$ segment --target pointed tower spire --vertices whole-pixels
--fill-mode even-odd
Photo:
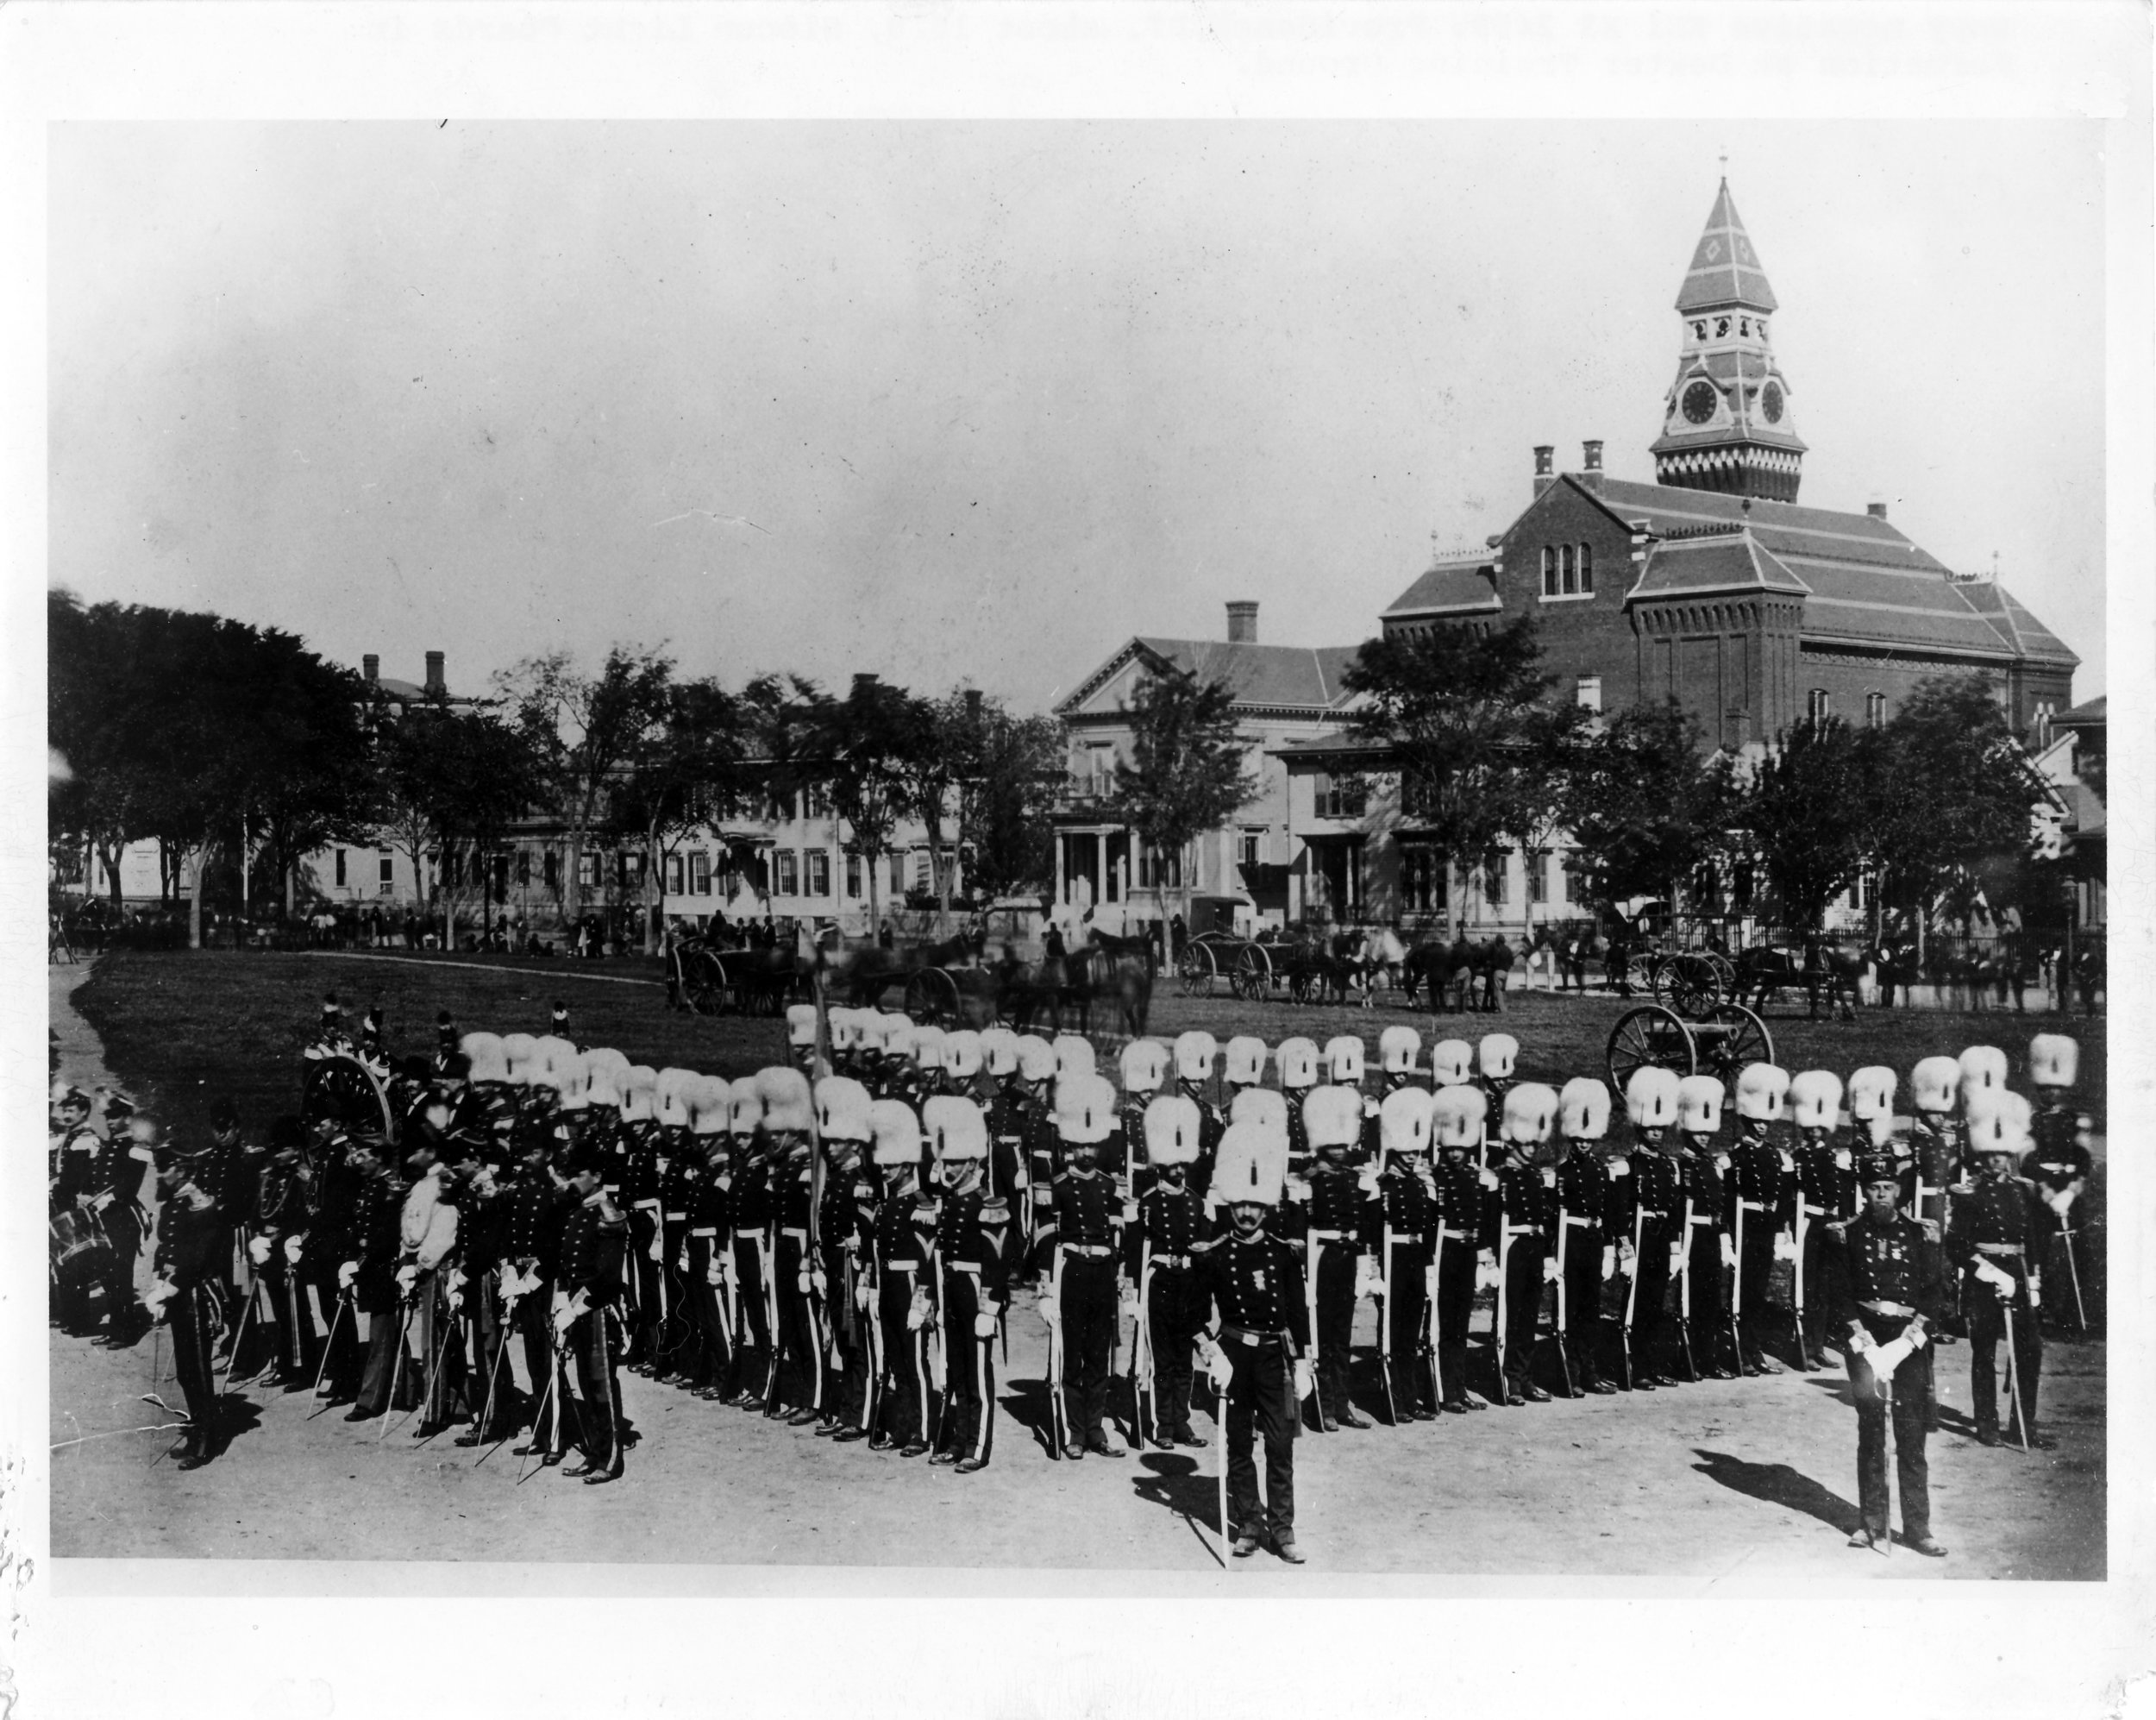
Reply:
[[[1796,434],[1788,412],[1789,389],[1769,347],[1769,316],[1779,307],[1724,179],[1675,302],[1685,326],[1677,378],[1666,398],[1664,431],[1652,446],[1658,482],[1671,486],[1721,491],[1767,499],[1795,501],[1805,445]]]

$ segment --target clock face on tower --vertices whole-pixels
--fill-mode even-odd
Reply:
[[[1717,392],[1712,384],[1704,380],[1697,380],[1689,384],[1683,392],[1681,400],[1682,411],[1687,421],[1695,424],[1705,424],[1714,416],[1717,403]]]
[[[1770,424],[1779,424],[1783,414],[1784,404],[1783,393],[1778,382],[1770,380],[1765,386],[1761,395],[1761,410],[1765,419]]]

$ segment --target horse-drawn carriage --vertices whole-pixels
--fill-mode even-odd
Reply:
[[[1215,996],[1217,982],[1225,981],[1231,995],[1244,997],[1253,973],[1269,976],[1269,967],[1262,947],[1250,940],[1224,931],[1210,930],[1198,934],[1186,944],[1176,963],[1177,979],[1184,996]]]
[[[1714,950],[1654,947],[1632,951],[1626,961],[1624,980],[1626,989],[1649,995],[1682,1016],[1703,1015],[1736,996],[1737,968],[1730,957]]]
[[[806,995],[805,972],[794,951],[787,949],[724,949],[699,938],[684,938],[668,951],[669,987],[674,999],[693,1013],[701,1014],[777,1015],[787,1003]]]

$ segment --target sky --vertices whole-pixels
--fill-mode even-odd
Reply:
[[[1356,642],[1437,551],[1481,545],[1530,499],[1534,443],[1576,469],[1583,438],[1602,438],[1611,474],[1644,481],[1679,344],[1674,297],[1723,173],[1781,304],[1774,336],[1806,456],[1802,499],[1852,511],[1884,500],[1896,525],[1955,569],[1990,568],[2083,658],[2076,697],[2104,691],[2104,172],[2099,129],[2078,122],[451,122],[56,124],[50,131],[49,579],[84,597],[207,609],[298,632],[327,656],[415,680],[433,649],[462,691],[540,651],[663,644],[691,675],[791,669],[838,687],[862,670],[927,692],[965,683],[1044,709],[1133,633],[1221,637],[1225,600],[1257,599],[1262,639],[1313,646]]]

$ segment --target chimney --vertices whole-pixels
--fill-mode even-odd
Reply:
[[[874,688],[880,678],[877,673],[856,672],[852,677],[852,696],[860,697]]]
[[[1600,490],[1603,480],[1602,461],[1603,442],[1599,439],[1587,439],[1583,442],[1583,465],[1581,480],[1590,489]]]
[[[363,654],[362,662],[363,680],[369,685],[376,683],[379,678],[379,658],[378,654]]]
[[[963,701],[967,719],[969,724],[978,724],[982,715],[983,695],[981,690],[975,688],[966,688],[963,694]]]
[[[446,694],[446,683],[444,678],[444,654],[440,651],[429,651],[425,654],[425,675],[424,691],[431,696]]]
[[[1553,467],[1554,445],[1536,445],[1533,451],[1535,463],[1534,493],[1538,498],[1554,481]]]
[[[1888,518],[1888,505],[1883,501],[1875,500],[1868,503],[1866,511],[1869,517],[1883,520]]]
[[[1258,603],[1254,600],[1232,600],[1226,603],[1227,625],[1227,638],[1230,643],[1257,643]]]

